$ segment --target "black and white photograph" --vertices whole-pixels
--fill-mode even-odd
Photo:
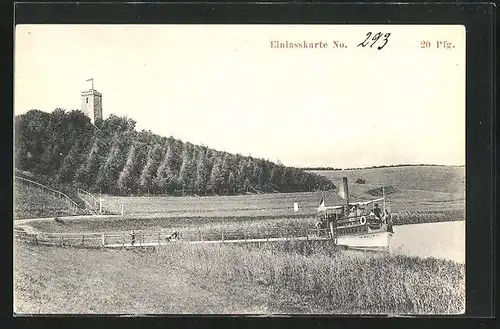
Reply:
[[[466,302],[466,28],[461,25],[218,25],[160,24],[156,25],[20,24],[15,26],[14,51],[13,295],[14,315],[100,314],[345,315],[464,315]]]

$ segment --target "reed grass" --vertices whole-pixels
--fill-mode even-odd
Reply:
[[[400,211],[393,215],[395,225],[399,225],[416,224],[424,223],[445,222],[450,221],[465,220],[465,209],[463,210],[433,210],[411,211]]]
[[[180,245],[173,251],[168,245],[166,258],[170,262],[179,262],[185,268],[220,286],[229,285],[236,281],[244,281],[259,285],[270,287],[281,296],[281,306],[286,308],[292,304],[287,299],[287,293],[300,296],[301,309],[320,309],[322,313],[349,314],[353,313],[384,314],[462,314],[465,306],[465,270],[463,265],[449,261],[430,258],[423,259],[414,257],[336,250],[324,243],[312,245],[306,242],[296,242],[282,245],[267,245],[263,248],[245,248],[226,245],[204,245],[200,246]]]
[[[118,313],[151,314],[178,313],[216,313],[233,314],[251,313],[384,314],[460,314],[465,310],[465,265],[445,260],[339,250],[325,244],[298,243],[245,248],[231,245],[195,245],[173,243],[152,251],[81,249],[41,246],[18,245],[15,249],[14,302],[16,313]]]

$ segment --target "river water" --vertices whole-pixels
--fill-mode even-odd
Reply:
[[[453,222],[447,222],[431,223],[396,226],[394,228],[395,233],[392,238],[391,243],[391,252],[395,254],[403,254],[411,256],[432,257],[451,260],[465,264],[465,221],[455,221]]]

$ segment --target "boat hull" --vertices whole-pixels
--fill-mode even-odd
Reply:
[[[362,234],[351,235],[337,236],[336,241],[337,245],[346,246],[350,248],[360,249],[375,250],[389,250],[391,239],[394,233],[383,230],[385,231],[361,233]]]

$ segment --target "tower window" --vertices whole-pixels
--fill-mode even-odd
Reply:
[[[86,99],[86,103],[88,104],[88,96]]]

